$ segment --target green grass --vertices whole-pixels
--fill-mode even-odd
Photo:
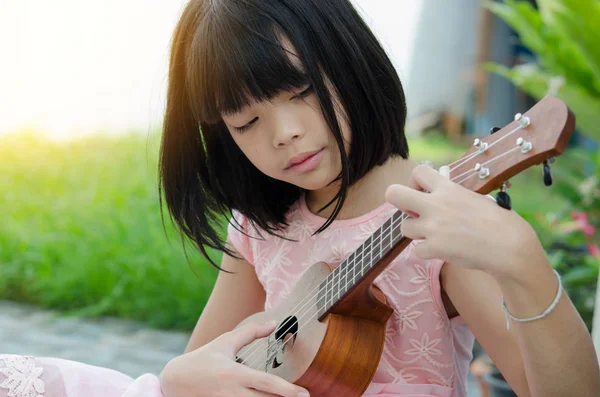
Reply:
[[[0,229],[0,298],[23,301],[80,315],[113,315],[141,320],[154,327],[191,329],[197,320],[213,285],[216,273],[192,248],[188,248],[192,269],[186,262],[179,236],[167,221],[168,241],[160,217],[156,182],[157,138],[146,142],[146,136],[133,135],[116,138],[101,136],[87,138],[68,143],[51,143],[29,135],[15,135],[0,139],[0,208],[4,209]]]
[[[0,207],[4,211],[0,228],[0,298],[26,302],[72,314],[92,316],[111,315],[140,320],[151,326],[165,328],[192,329],[207,300],[217,273],[190,245],[188,249],[192,268],[186,261],[178,234],[167,217],[167,238],[163,230],[159,210],[156,173],[159,141],[156,135],[136,134],[116,137],[104,136],[87,137],[70,142],[52,143],[29,133],[0,137]],[[525,173],[514,181],[513,198],[517,210],[537,211],[555,206],[551,195],[542,188],[540,169]],[[418,160],[428,159],[438,164],[455,160],[465,152],[466,147],[450,144],[441,136],[433,135],[426,138],[410,138],[412,156]],[[214,259],[218,261],[220,255],[214,253]]]

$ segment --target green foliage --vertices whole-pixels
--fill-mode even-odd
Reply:
[[[530,220],[548,251],[551,263],[562,275],[565,288],[587,326],[591,331],[596,290],[600,266],[600,254],[598,250],[600,239],[597,232],[600,227],[600,170],[600,153],[580,150],[571,150],[555,170],[555,185],[552,190],[563,199],[565,204],[557,210],[547,213],[535,212]]]
[[[114,138],[106,137],[91,137],[66,143],[53,143],[32,135],[21,134],[0,138],[0,207],[4,211],[0,226],[0,298],[29,302],[43,307],[60,309],[72,314],[93,316],[112,315],[140,320],[154,327],[192,329],[210,293],[217,272],[188,245],[191,268],[186,261],[179,236],[165,212],[167,238],[160,219],[157,186],[158,139],[147,141],[140,135]]]
[[[539,12],[528,2],[513,0],[501,2],[484,1],[484,5],[514,29],[520,36],[522,41],[537,57],[538,65],[520,65],[510,68],[494,64],[486,65],[487,69],[503,76],[510,80],[519,88],[538,99],[550,92],[564,100],[576,114],[578,129],[597,141],[600,141],[600,45],[600,3],[596,0],[538,0]]]

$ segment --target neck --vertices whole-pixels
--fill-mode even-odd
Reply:
[[[336,219],[350,219],[363,215],[380,206],[385,203],[385,192],[390,184],[407,184],[411,173],[416,164],[412,159],[405,160],[399,157],[395,157],[389,159],[386,163],[373,169],[348,189],[347,197],[341,210]],[[334,203],[319,213],[319,210],[332,200],[340,189],[340,182],[330,185],[321,189],[307,192],[306,197],[306,202],[310,211],[323,217],[328,217],[332,214],[336,204]]]

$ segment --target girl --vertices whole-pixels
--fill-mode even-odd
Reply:
[[[402,234],[415,240],[376,281],[395,313],[389,319],[383,356],[366,396],[466,396],[466,377],[475,335],[520,396],[600,395],[600,372],[588,332],[567,296],[563,294],[537,237],[528,224],[516,214],[445,179],[430,168],[416,165],[410,158],[404,131],[407,104],[398,76],[382,48],[348,0],[191,0],[184,10],[173,38],[167,103],[160,164],[161,189],[172,217],[205,255],[207,246],[224,251],[219,278],[183,355],[172,360],[162,373],[161,383],[149,376],[135,380],[119,378],[118,386],[125,396],[157,395],[174,396],[240,396],[299,395],[305,391],[278,378],[252,370],[232,360],[236,350],[254,338],[270,334],[274,325],[265,325],[232,342],[245,328],[230,332],[244,317],[281,304],[307,267],[321,260],[335,267],[387,219],[398,208],[413,216],[402,224]],[[60,362],[37,361],[45,373],[29,369],[30,378],[45,380],[67,367]],[[117,377],[97,369],[86,372],[87,379],[106,386]],[[537,321],[514,321],[507,331],[502,304],[513,319],[530,318],[544,312]],[[220,226],[224,215],[231,218],[225,237]],[[74,363],[66,379],[82,369]]]
[[[410,396],[466,396],[466,379],[475,335],[519,396],[600,395],[599,369],[589,333],[566,295],[562,296],[549,315],[533,322],[515,323],[507,332],[501,301],[515,318],[529,318],[545,311],[557,294],[558,282],[531,227],[515,213],[497,207],[496,203],[449,182],[428,167],[418,167],[410,158],[405,134],[406,100],[399,78],[384,50],[348,0],[196,0],[189,3],[180,20],[174,38],[161,159],[161,181],[169,211],[182,230],[206,253],[205,246],[224,251],[221,272],[187,347],[188,353],[230,330],[251,314],[280,305],[309,265],[322,261],[335,268],[399,208],[416,216],[402,224],[404,235],[418,240],[397,257],[376,282],[395,312],[388,322],[385,347],[377,372],[365,395]],[[218,220],[231,215],[227,238],[222,235]]]

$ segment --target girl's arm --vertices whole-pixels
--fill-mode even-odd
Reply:
[[[557,306],[547,317],[527,323],[512,322],[507,332],[505,316],[500,307],[502,294],[510,312],[521,319],[541,314],[555,298],[558,286],[556,278],[548,263],[540,262],[525,265],[518,279],[507,279],[499,282],[484,272],[446,263],[442,270],[442,285],[454,305],[487,353],[519,396],[600,396],[600,374],[594,347],[586,327],[567,295],[563,293]]]
[[[590,335],[567,295],[563,293],[558,304],[548,316],[531,322],[522,323],[511,321],[511,329],[507,332],[505,317],[500,305],[503,294],[508,310],[517,318],[526,318],[539,315],[550,306],[556,296],[558,285],[543,248],[532,227],[516,213],[499,207],[495,202],[446,179],[430,167],[420,166],[414,169],[408,186],[392,185],[386,192],[387,201],[413,216],[402,223],[401,230],[405,237],[423,240],[415,246],[415,254],[424,259],[439,258],[448,263],[442,268],[442,283],[453,304],[512,386],[520,396],[600,396],[600,370]]]
[[[231,331],[236,325],[249,316],[264,309],[265,293],[255,274],[254,269],[246,260],[239,260],[224,254],[220,267],[234,274],[220,272],[211,295],[200,317],[187,346],[185,354],[172,359],[162,371],[160,377],[161,387],[165,397],[208,397],[225,396],[254,397],[265,396],[310,397],[306,390],[274,375],[255,370],[235,362],[235,356],[241,348],[256,339],[264,337],[273,332],[276,324],[249,324]]]
[[[274,321],[270,324],[262,324],[250,323],[222,335],[198,349],[172,359],[162,371],[159,378],[162,394],[166,397],[221,397],[225,396],[248,397],[267,397],[271,396],[292,397],[309,397],[309,393],[303,388],[288,382],[278,376],[246,367],[234,361],[236,355],[239,350],[256,339],[267,336],[274,331],[276,325]]]
[[[245,260],[236,259],[224,254],[221,264],[222,268],[233,273],[220,272],[210,297],[197,323],[185,350],[186,353],[196,349],[206,344],[222,334],[231,330],[247,317],[253,314],[264,310],[265,292],[257,277],[253,266]]]

